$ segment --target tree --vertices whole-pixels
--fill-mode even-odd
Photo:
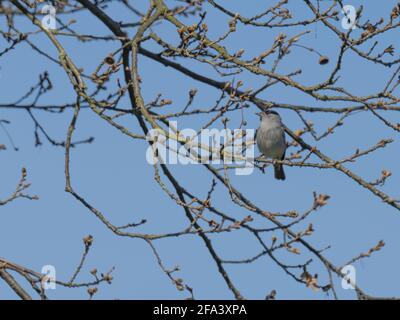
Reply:
[[[247,266],[265,258],[276,265],[288,279],[316,292],[323,292],[332,298],[341,298],[334,281],[345,279],[360,300],[378,298],[345,273],[346,268],[382,249],[386,242],[379,240],[365,252],[337,262],[312,237],[318,229],[313,221],[315,212],[325,210],[331,195],[314,191],[309,208],[295,207],[301,194],[282,194],[282,184],[271,180],[271,163],[280,163],[290,170],[285,184],[291,184],[296,173],[313,172],[322,177],[329,171],[362,189],[363,201],[379,200],[395,214],[400,208],[400,201],[383,187],[393,174],[373,157],[389,150],[395,138],[383,138],[388,133],[395,136],[400,130],[400,124],[394,120],[398,111],[399,62],[391,36],[400,26],[400,5],[393,3],[382,18],[362,6],[345,6],[341,1],[281,0],[268,4],[252,2],[247,9],[237,2],[192,0],[178,1],[149,0],[145,6],[131,1],[112,1],[68,0],[50,1],[45,8],[41,1],[12,0],[0,2],[0,15],[6,28],[0,31],[3,41],[0,59],[11,58],[19,46],[41,56],[46,66],[37,84],[13,103],[1,103],[0,108],[12,111],[23,110],[34,124],[35,145],[40,146],[44,140],[51,145],[65,149],[65,190],[109,231],[118,237],[144,241],[154,255],[160,268],[178,290],[186,292],[188,297],[196,299],[196,288],[178,276],[179,268],[169,268],[156,243],[172,238],[180,242],[189,237],[198,237],[211,258],[202,266],[215,269],[235,299],[246,298],[232,273],[231,265]],[[94,142],[96,136],[75,140],[74,136],[83,113],[89,113],[130,140],[129,145],[141,158],[146,152],[150,164],[143,169],[184,215],[185,226],[178,230],[172,226],[167,232],[137,231],[152,222],[147,216],[138,221],[117,225],[110,214],[105,212],[78,190],[80,177],[73,174],[74,155]],[[256,129],[253,112],[272,109],[282,112],[288,141],[286,159],[279,161],[261,157],[247,158],[254,143],[250,129]],[[1,258],[0,276],[22,299],[32,298],[23,287],[31,285],[41,298],[46,298],[42,274]],[[76,283],[75,279],[82,269],[93,238],[84,237],[84,253],[71,279],[58,283],[67,287],[87,287],[91,298],[101,282],[112,282],[112,270],[100,276],[93,270],[94,280]],[[243,258],[228,260],[215,243],[229,234],[240,234],[253,243],[258,252],[249,256],[246,248],[236,248]],[[39,111],[50,114],[61,114],[70,119],[64,140],[53,138],[37,115]],[[268,197],[281,199],[282,207],[277,212],[265,203],[259,206],[255,191],[263,189],[263,185],[247,184],[244,170],[250,168],[253,175],[261,176],[268,184]],[[41,99],[58,87],[51,74],[61,71],[70,84],[65,90],[67,100],[42,104]],[[161,152],[180,153],[175,160],[196,162],[201,174],[191,174],[191,165],[183,174]],[[206,144],[197,139],[203,131],[214,128],[224,129],[225,139]],[[182,78],[193,88],[175,97],[168,96],[169,83]],[[19,197],[37,199],[23,193],[28,187],[25,169],[15,192],[1,206]],[[161,68],[169,73],[163,92],[153,95],[152,81],[156,81]],[[82,59],[87,44],[97,45],[103,56],[99,61]],[[376,143],[369,144],[370,138],[361,133],[372,123],[381,129],[373,133]],[[356,130],[345,129],[360,112],[363,117]],[[181,124],[189,126],[197,135],[190,136],[181,131]],[[348,139],[356,140],[361,147],[349,152]],[[277,291],[273,288],[265,288],[267,299],[274,299]],[[198,98],[204,106],[201,94],[206,94],[209,106],[195,107]],[[363,162],[370,158],[368,173],[358,174],[358,166],[365,173]],[[341,238],[340,230],[329,240],[332,245]],[[138,193],[134,196],[152,201],[151,195]],[[11,272],[15,272],[27,279],[13,279]],[[349,139],[340,132],[356,132]],[[140,186],[141,181],[130,181],[131,185]],[[327,188],[321,177],[319,188]],[[84,20],[94,23],[95,32]],[[355,68],[365,70],[365,74],[354,72]],[[357,200],[347,206],[354,210]],[[5,133],[7,122],[6,118],[2,122]],[[226,161],[234,156],[234,163]],[[119,191],[110,189],[111,195]],[[245,176],[235,176],[239,171]],[[295,209],[285,210],[287,205]]]

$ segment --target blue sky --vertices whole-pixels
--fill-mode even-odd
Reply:
[[[0,118],[12,122],[6,127],[19,151],[13,151],[4,131],[0,130],[0,143],[7,144],[8,150],[0,152],[0,199],[9,194],[19,178],[21,167],[27,168],[31,194],[38,194],[40,201],[20,199],[0,209],[0,256],[39,271],[43,265],[55,265],[59,280],[68,280],[78,263],[83,249],[82,238],[88,234],[94,235],[94,243],[85,266],[77,280],[90,280],[89,270],[95,267],[103,273],[115,266],[113,284],[100,286],[96,299],[183,299],[188,294],[179,292],[160,269],[148,245],[142,240],[117,237],[104,227],[90,212],[64,191],[64,149],[51,146],[42,136],[43,146],[34,147],[34,126],[26,111],[0,108]],[[386,296],[399,295],[399,265],[398,251],[400,215],[398,211],[388,206],[342,174],[336,171],[287,167],[285,183],[274,180],[269,169],[264,175],[257,171],[249,176],[232,176],[232,182],[259,206],[273,212],[290,210],[305,211],[312,205],[314,191],[330,195],[329,204],[309,217],[304,225],[312,222],[316,231],[309,239],[317,248],[331,247],[324,253],[337,265],[341,265],[354,256],[366,251],[382,239],[386,244],[385,248],[355,265],[357,272],[357,284],[369,294]],[[80,115],[75,135],[76,140],[95,136],[95,142],[72,149],[72,177],[76,190],[118,226],[145,218],[148,222],[138,230],[152,233],[180,230],[187,226],[183,210],[175,205],[154,181],[152,167],[146,163],[145,153],[147,146],[145,142],[132,140],[122,135],[89,110],[84,110]],[[338,159],[351,154],[358,148],[366,149],[384,138],[393,138],[396,142],[348,166],[368,181],[378,178],[383,167],[394,173],[382,190],[398,199],[398,149],[397,133],[389,129],[369,113],[357,113],[347,119],[345,125],[337,129],[334,135],[316,144],[308,134],[303,138],[311,144],[315,144],[327,155]],[[0,58],[1,104],[15,101],[33,85],[44,70],[48,71],[55,88],[40,99],[41,104],[57,104],[74,101],[74,93],[62,69],[22,44],[10,53]],[[229,299],[233,297],[223,281],[201,240],[195,236],[158,240],[154,243],[168,268],[180,265],[179,277],[192,287],[196,298],[211,299]],[[262,299],[274,288],[279,299],[328,299],[324,292],[315,292],[293,281],[268,258],[264,257],[249,265],[226,265],[233,281],[247,299]],[[188,90],[198,88],[193,108],[213,106],[220,92],[141,56],[139,64],[144,99],[149,102],[159,93],[172,101],[171,110],[180,110],[186,103]],[[332,58],[330,64],[320,67],[317,56],[301,48],[296,48],[277,72],[286,73],[302,67],[303,73],[297,79],[306,84],[314,84],[326,78],[332,70],[334,58],[340,47],[335,35],[319,24],[310,27],[312,33],[304,38],[302,44],[311,47]],[[360,96],[380,90],[393,71],[364,61],[350,52],[345,55],[340,85]],[[292,36],[305,29],[295,28],[288,30],[253,28],[238,24],[238,31],[224,43],[231,53],[246,48],[245,59],[268,49],[279,32]],[[101,60],[118,47],[118,42],[79,43],[68,37],[59,38],[76,64],[90,74]],[[229,260],[249,257],[260,252],[260,246],[243,231],[211,235],[212,241],[222,258]],[[203,167],[174,165],[170,168],[186,188],[205,197],[211,179]],[[36,111],[35,115],[55,140],[64,140],[72,114],[69,110],[59,115]],[[317,106],[321,104],[290,88],[278,85],[259,97],[280,102]],[[352,1],[347,3],[355,6],[364,5],[364,18],[388,17],[396,1]],[[87,14],[75,14],[75,29],[83,33],[109,34],[105,27]],[[247,17],[260,11],[265,7],[255,0],[247,1],[232,0],[218,2]],[[232,204],[224,188],[217,186],[214,200],[216,205],[238,218],[247,215],[241,208]],[[212,37],[227,31],[229,19],[213,9],[208,11],[206,19]],[[87,299],[86,289],[65,289],[59,286],[48,296],[63,299]],[[336,116],[323,113],[306,115],[321,133],[336,121]],[[244,82],[244,88],[258,88],[266,80],[244,72],[233,77]],[[106,11],[117,20],[137,21],[118,5],[111,5]],[[281,115],[285,124],[293,130],[303,126],[294,112],[282,110]],[[56,57],[56,51],[44,36],[29,37],[37,46]],[[179,119],[179,128],[198,127],[206,122],[206,117]],[[175,27],[164,23],[153,30],[167,39],[174,39]],[[283,252],[277,255],[288,262],[305,261],[312,256],[300,247],[303,254],[299,257]],[[250,129],[258,126],[256,107],[252,106],[244,112]],[[381,49],[395,42],[399,35],[397,28],[381,37]],[[185,64],[204,75],[219,77],[209,66],[191,63]],[[309,17],[310,13],[302,2],[298,0],[291,7],[298,16]],[[316,260],[309,271],[319,274],[322,283],[326,282],[326,272]],[[0,282],[0,299],[15,299],[15,295]],[[340,280],[335,281],[340,298],[354,298],[354,291],[340,289]],[[26,18],[20,16],[16,21],[21,30],[33,30]],[[122,122],[134,132],[140,132],[135,119],[127,119]],[[393,123],[400,122],[397,113],[384,113]],[[240,121],[240,114],[232,116],[230,124],[234,128]],[[144,11],[148,4],[142,0],[137,4]],[[158,46],[146,43],[146,48],[158,51]],[[7,45],[2,38],[0,42],[0,51]],[[320,105],[342,107],[341,103]],[[4,28],[5,22],[2,16],[0,26]]]

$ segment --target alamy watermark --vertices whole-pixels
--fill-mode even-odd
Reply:
[[[41,20],[42,27],[47,30],[55,30],[57,29],[56,18],[56,13],[57,13],[56,9],[53,5],[47,4],[48,5],[44,5],[41,9],[41,12],[44,16]]]
[[[56,288],[56,268],[52,265],[46,265],[42,267],[41,273],[44,275],[41,280],[41,285],[44,290],[55,290]]]
[[[356,29],[357,16],[357,12],[354,6],[352,5],[344,5],[342,9],[342,12],[344,16],[341,21],[342,28],[346,30],[352,29]]]
[[[170,121],[168,131],[157,129],[153,129],[148,132],[147,139],[151,143],[146,152],[146,159],[149,164],[163,163],[188,165],[189,164],[212,164],[217,165],[222,164],[234,168],[236,175],[250,175],[254,169],[254,143],[255,129],[204,129],[197,133],[194,129],[188,128],[179,131],[177,121]]]
[[[346,290],[353,290],[355,289],[356,281],[356,268],[352,265],[345,265],[341,270],[341,272],[343,276],[341,284],[342,288]]]

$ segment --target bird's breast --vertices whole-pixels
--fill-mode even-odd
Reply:
[[[275,159],[279,159],[283,156],[285,149],[285,145],[284,134],[282,128],[278,127],[267,128],[267,129],[260,127],[257,131],[256,141],[259,149],[261,153],[263,153],[266,157]]]

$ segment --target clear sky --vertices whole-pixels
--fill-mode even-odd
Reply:
[[[0,208],[0,256],[38,271],[45,265],[55,265],[59,280],[69,280],[79,260],[83,249],[82,237],[93,234],[94,243],[85,266],[77,280],[91,279],[89,270],[96,267],[101,273],[115,267],[112,285],[101,285],[95,299],[183,299],[188,294],[179,292],[160,269],[148,245],[143,240],[117,237],[113,234],[69,194],[64,191],[64,148],[51,146],[42,136],[43,145],[34,147],[34,124],[26,111],[0,108],[0,118],[11,121],[6,127],[19,151],[14,151],[4,131],[0,129],[0,143],[5,144],[9,150],[0,152],[0,198],[6,197],[17,183],[21,167],[27,168],[31,194],[38,194],[40,201],[19,200]],[[304,224],[313,223],[315,232],[309,239],[317,248],[331,247],[324,253],[338,266],[384,239],[386,245],[383,250],[355,265],[357,272],[357,284],[370,295],[400,295],[399,258],[398,254],[400,213],[342,174],[328,170],[285,167],[287,179],[284,183],[274,180],[270,170],[263,174],[256,170],[251,176],[232,177],[232,182],[258,205],[272,212],[294,210],[304,212],[312,205],[314,192],[331,195],[329,204],[310,216]],[[152,167],[145,162],[146,142],[132,140],[122,135],[89,110],[85,110],[80,115],[75,136],[77,140],[95,136],[95,142],[72,149],[72,176],[76,190],[101,211],[117,226],[146,219],[147,223],[138,230],[145,232],[178,231],[187,225],[183,210],[175,205],[154,181]],[[366,149],[385,137],[397,140],[393,144],[348,166],[368,181],[378,178],[382,169],[389,169],[394,175],[381,189],[399,199],[398,135],[368,113],[357,113],[346,120],[345,126],[338,128],[336,134],[316,144],[325,154],[338,159],[351,154],[358,148]],[[55,88],[40,99],[41,104],[60,104],[74,101],[74,93],[63,70],[24,44],[0,58],[0,104],[15,101],[36,82],[40,74],[47,69]],[[157,240],[155,244],[167,267],[180,266],[179,276],[192,288],[197,299],[229,299],[233,297],[223,281],[201,240],[195,236]],[[226,266],[239,290],[248,299],[262,299],[273,289],[277,290],[277,299],[330,299],[324,292],[314,292],[291,279],[268,258],[264,257],[251,264]],[[198,88],[193,108],[213,106],[220,93],[140,55],[139,66],[144,98],[148,103],[159,93],[172,101],[171,110],[180,110],[186,102],[188,90]],[[345,55],[340,85],[359,95],[371,93],[381,89],[393,71],[364,61],[352,53]],[[246,48],[245,56],[250,57],[269,48],[279,31],[292,36],[305,28],[285,30],[246,27],[238,23],[238,31],[224,43],[231,53]],[[118,47],[119,42],[95,42],[79,43],[69,37],[59,38],[78,66],[90,74],[101,60]],[[319,66],[317,56],[301,48],[296,48],[278,71],[283,74],[302,67],[303,73],[298,79],[307,84],[317,83],[331,72],[333,65]],[[241,231],[210,236],[222,258],[229,260],[250,257],[261,250],[256,242]],[[212,180],[203,167],[175,165],[170,168],[187,188],[204,196]],[[309,27],[312,33],[304,38],[302,44],[312,47],[333,59],[339,50],[339,43],[333,33],[319,24]],[[36,111],[35,115],[55,140],[64,140],[72,112],[52,114]],[[292,89],[279,85],[259,97],[280,102],[319,106],[317,102]],[[396,1],[351,1],[347,3],[355,6],[364,5],[364,18],[388,17]],[[75,14],[75,29],[83,33],[108,34],[107,29],[98,21],[85,14]],[[224,0],[218,2],[245,16],[250,16],[265,8],[261,1]],[[212,37],[226,32],[229,19],[214,9],[208,11],[206,19]],[[241,208],[232,204],[224,189],[217,186],[215,203],[234,216],[243,217]],[[321,133],[337,120],[337,116],[322,113],[307,115]],[[86,289],[66,289],[58,286],[49,298],[87,298]],[[257,88],[266,80],[247,73],[230,77],[244,82],[244,88]],[[285,124],[293,130],[303,126],[294,112],[281,110],[281,115]],[[117,5],[110,5],[107,11],[116,20],[129,19],[135,23],[138,17],[131,17]],[[56,57],[56,51],[44,36],[29,37],[38,47]],[[253,105],[244,113],[250,129],[258,127],[257,109]],[[397,29],[380,38],[382,47],[398,43],[399,33]],[[299,258],[285,252],[277,255],[289,262],[305,261],[312,256],[300,247],[304,254]],[[180,128],[191,127],[198,128],[207,118],[179,120]],[[199,73],[217,78],[217,74],[208,66],[188,63]],[[291,6],[299,16],[310,17],[310,13],[301,0]],[[154,28],[162,37],[169,37],[176,29],[166,24]],[[326,282],[326,271],[316,261],[309,270],[320,275],[321,283]],[[0,281],[0,299],[15,299],[15,295]],[[354,298],[354,292],[341,289],[339,280],[335,281],[340,298]],[[18,17],[17,24],[21,30],[33,30],[26,18]],[[135,120],[123,121],[132,131],[140,132]],[[395,123],[400,121],[397,113],[385,113]],[[233,127],[241,121],[239,113],[230,121]],[[149,2],[142,0],[137,5],[144,11]],[[315,144],[311,136],[305,134],[304,139],[311,144]],[[145,44],[146,48],[158,51],[158,46]],[[0,17],[0,28],[5,28],[5,18]],[[8,45],[0,39],[0,52]],[[329,104],[339,107],[343,104]]]

